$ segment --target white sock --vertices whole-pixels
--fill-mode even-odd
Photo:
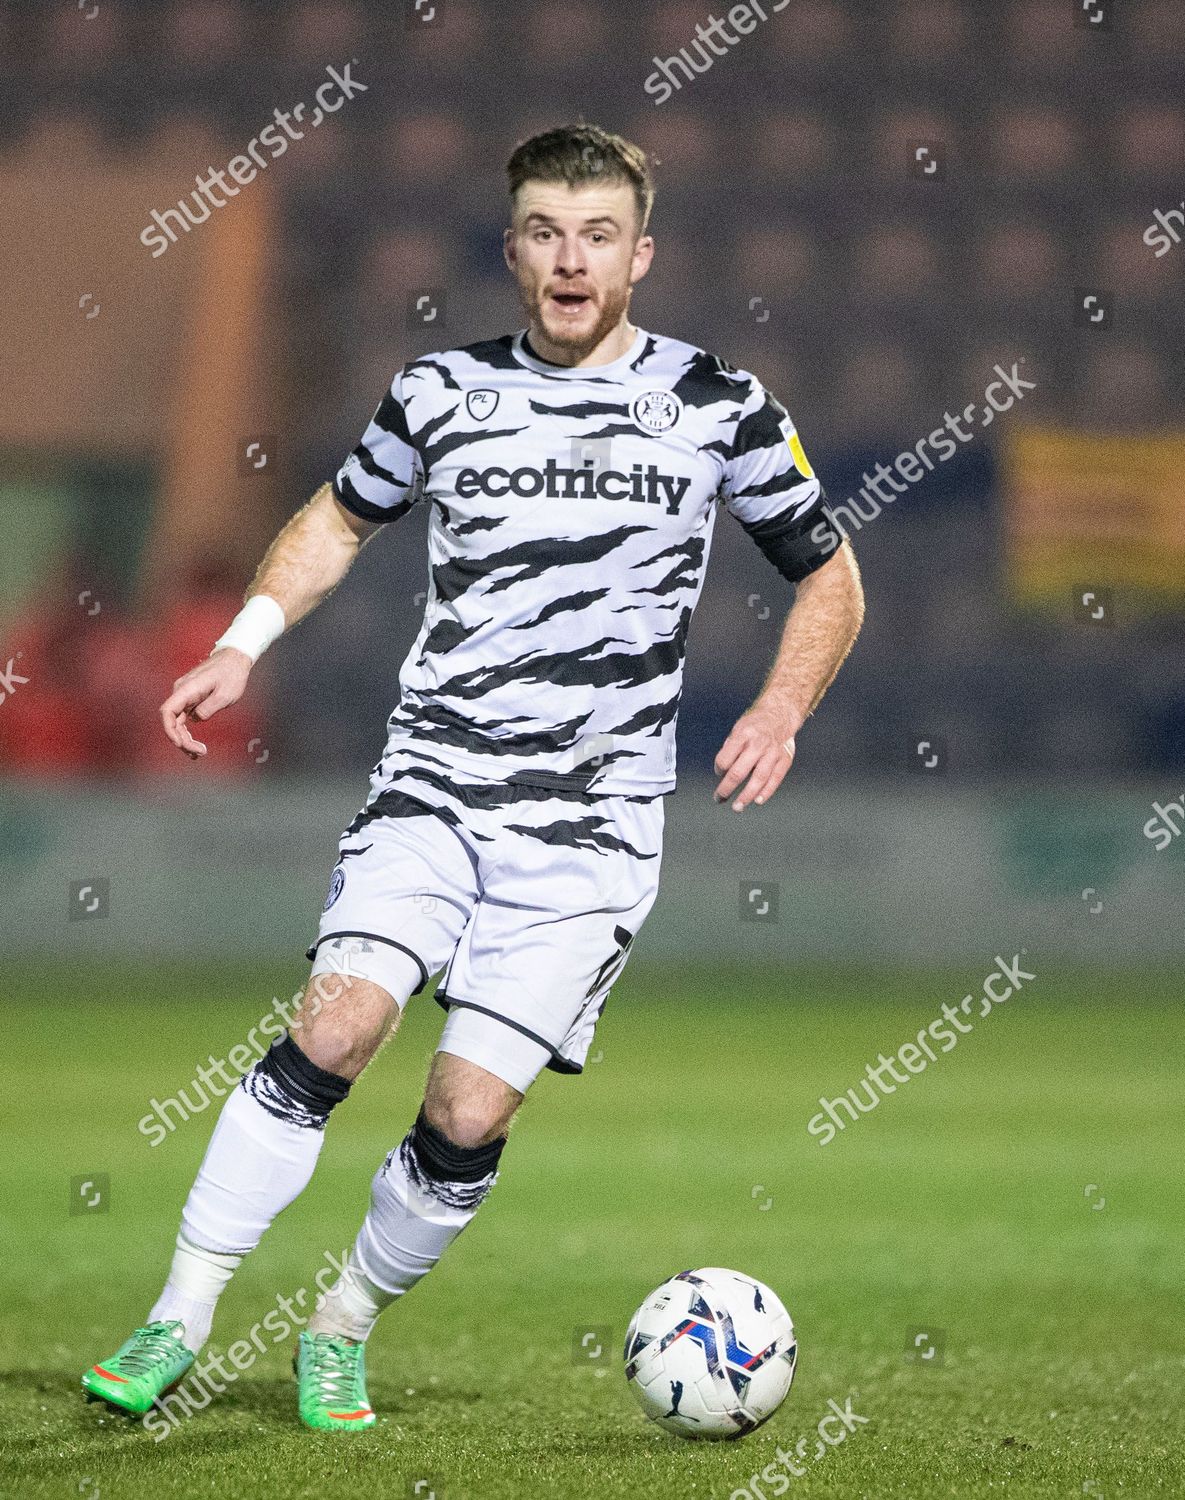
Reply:
[[[182,1214],[182,1233],[190,1243],[219,1253],[244,1255],[254,1248],[277,1215],[294,1200],[309,1182],[325,1138],[323,1129],[280,1118],[241,1085],[229,1094]]]
[[[243,1256],[253,1249],[276,1216],[297,1197],[310,1180],[323,1143],[324,1128],[280,1118],[242,1085],[228,1095],[197,1176],[184,1206],[176,1250],[166,1286],[150,1315],[150,1321],[179,1318],[185,1325],[185,1344],[197,1353],[208,1337],[217,1300]]]
[[[196,1356],[208,1338],[218,1298],[242,1259],[242,1255],[211,1252],[190,1243],[179,1232],[176,1242],[176,1248],[165,1287],[149,1314],[147,1322],[179,1320],[185,1325],[184,1343]]]
[[[411,1133],[388,1157],[372,1181],[371,1204],[352,1250],[345,1275],[326,1294],[325,1302],[310,1322],[311,1331],[337,1333],[360,1340],[367,1337],[383,1308],[411,1289],[436,1263],[460,1232],[469,1224],[497,1178],[496,1170],[475,1182],[458,1183],[435,1180],[427,1176],[416,1159]]]
[[[309,1322],[309,1331],[315,1334],[332,1334],[362,1342],[368,1337],[383,1310],[395,1299],[395,1294],[384,1291],[368,1279],[360,1269],[352,1252],[341,1277],[320,1300]]]

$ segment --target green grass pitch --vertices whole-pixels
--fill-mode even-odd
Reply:
[[[495,1193],[438,1269],[379,1325],[369,1351],[371,1396],[381,1420],[373,1433],[341,1439],[304,1432],[295,1420],[289,1340],[270,1348],[225,1394],[161,1442],[81,1398],[78,1377],[143,1319],[163,1279],[182,1202],[213,1124],[215,1105],[153,1149],[136,1128],[152,1097],[176,1093],[211,1052],[224,1057],[304,968],[25,968],[5,974],[0,1331],[0,1496],[116,1500],[189,1496],[435,1498],[611,1496],[682,1500],[784,1492],[759,1472],[814,1429],[833,1398],[869,1420],[788,1484],[791,1496],[1179,1496],[1185,1492],[1182,1139],[1179,980],[1043,976],[826,1147],[805,1130],[821,1092],[833,1097],[979,981],[973,974],[782,973],[648,967],[636,961],[615,991],[584,1078],[543,1077],[515,1125]],[[622,1378],[619,1345],[632,1310],[658,1282],[681,1268],[730,1265],[769,1282],[789,1305],[800,1336],[800,1365],[789,1399],[770,1424],[740,1443],[691,1444],[645,1424]],[[227,1347],[353,1239],[374,1169],[410,1124],[441,1018],[423,996],[333,1121],[312,1187],[271,1229],[223,1299],[213,1338]],[[108,1173],[107,1212],[71,1213],[70,1178]],[[907,1360],[907,1341],[925,1331],[942,1358]]]

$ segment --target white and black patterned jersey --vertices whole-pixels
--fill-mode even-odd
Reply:
[[[702,587],[718,501],[734,515],[789,579],[801,579],[832,555],[839,541],[789,415],[754,376],[681,341],[640,331],[627,353],[608,365],[569,369],[539,359],[521,332],[414,360],[399,371],[359,444],[336,475],[334,493],[349,511],[370,522],[389,522],[428,500],[430,581],[423,624],[400,672],[400,702],[390,717],[388,752],[429,750],[439,763],[473,779],[523,781],[608,795],[666,793],[675,786],[675,729],[688,627]]]

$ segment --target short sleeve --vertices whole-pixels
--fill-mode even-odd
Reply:
[[[754,378],[740,416],[721,488],[723,502],[778,570],[793,583],[802,580],[828,560],[843,540],[827,510],[825,492],[808,461],[794,425],[785,407]]]
[[[409,427],[403,395],[403,370],[396,376],[357,446],[342,465],[333,481],[333,492],[344,507],[362,519],[377,524],[393,521],[406,513],[420,498],[423,487],[423,466]]]

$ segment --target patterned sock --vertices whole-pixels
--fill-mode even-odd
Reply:
[[[475,1148],[459,1148],[426,1121],[423,1111],[401,1145],[390,1153],[372,1181],[371,1204],[352,1251],[346,1273],[326,1296],[325,1304],[310,1325],[318,1332],[340,1332],[351,1338],[366,1338],[383,1308],[412,1288],[436,1263],[460,1232],[469,1224],[497,1178],[497,1166],[506,1138]]]

